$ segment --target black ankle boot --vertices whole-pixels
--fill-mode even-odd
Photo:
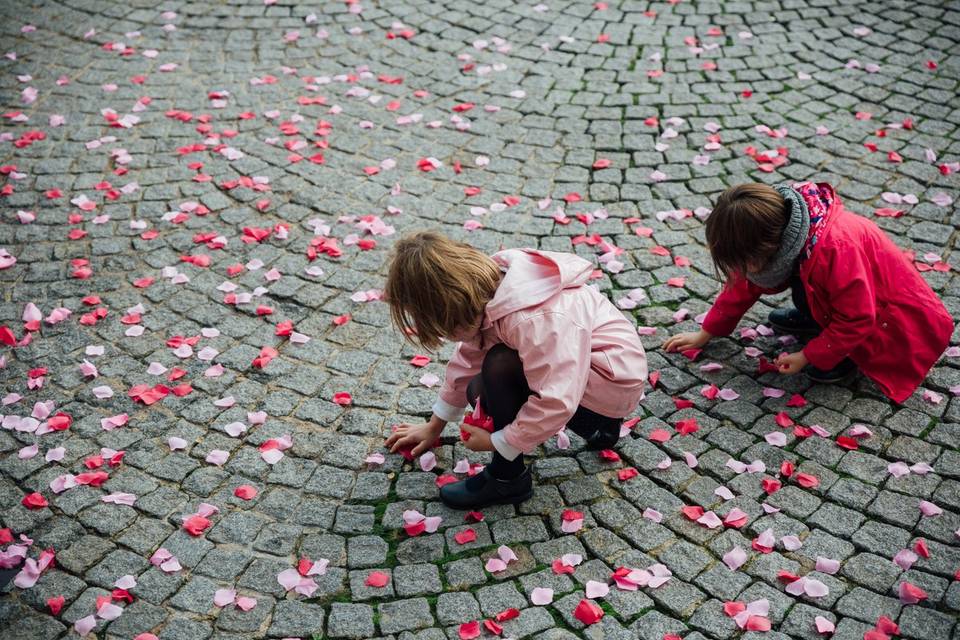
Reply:
[[[473,510],[496,504],[517,504],[526,500],[532,496],[532,476],[528,466],[519,477],[505,480],[493,478],[486,469],[474,476],[457,482],[445,485],[440,488],[440,497],[444,504],[454,509]]]
[[[795,308],[778,309],[771,312],[768,316],[768,320],[769,324],[782,333],[786,333],[800,335],[815,335],[822,331],[820,327],[809,314],[798,310]]]
[[[844,359],[834,368],[827,370],[823,370],[816,368],[811,365],[805,367],[803,371],[811,381],[824,384],[834,384],[846,381],[856,373],[857,369],[856,365],[849,359]]]

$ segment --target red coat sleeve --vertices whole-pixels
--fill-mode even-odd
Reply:
[[[709,333],[716,336],[727,335],[733,331],[742,317],[757,301],[764,292],[764,290],[742,277],[737,277],[726,284],[721,291],[704,320],[702,328]]]
[[[828,315],[827,323],[820,335],[810,341],[803,349],[803,353],[814,367],[825,370],[835,367],[861,343],[870,338],[876,321],[876,291],[871,269],[862,250],[858,247],[844,243],[819,249],[831,251],[819,268],[810,274],[810,285],[824,300],[822,311]]]

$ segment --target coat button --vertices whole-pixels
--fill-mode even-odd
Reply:
[[[883,328],[887,328],[888,324],[885,322],[883,322],[882,325]]]

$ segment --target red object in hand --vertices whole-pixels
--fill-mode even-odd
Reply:
[[[480,428],[490,433],[494,433],[494,427],[492,417],[486,415],[481,406],[479,396],[476,401],[476,407],[472,414],[470,413],[465,414],[463,421],[464,424]],[[469,434],[461,428],[461,438],[464,442],[469,440]]]

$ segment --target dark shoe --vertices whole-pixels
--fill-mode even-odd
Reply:
[[[465,510],[474,510],[497,504],[517,504],[528,499],[533,495],[531,470],[527,467],[520,476],[507,480],[501,480],[491,477],[486,469],[474,476],[458,482],[445,485],[440,488],[440,497],[444,504],[451,508]]]
[[[600,428],[594,427],[592,421],[581,421],[573,421],[567,425],[567,429],[582,438],[586,443],[585,448],[588,450],[601,450],[613,448],[620,438],[620,427],[622,421],[618,422],[615,427]]]
[[[620,439],[620,425],[618,424],[615,431],[598,429],[592,434],[585,438],[586,444],[585,449],[599,451],[613,448]]]
[[[822,331],[820,327],[809,314],[800,311],[795,308],[778,309],[771,312],[768,316],[768,322],[777,330],[783,333],[802,335],[815,335]]]
[[[829,370],[823,370],[810,366],[804,367],[804,372],[811,381],[824,384],[836,384],[846,381],[856,373],[857,369],[856,365],[849,359],[844,359],[835,367]]]

